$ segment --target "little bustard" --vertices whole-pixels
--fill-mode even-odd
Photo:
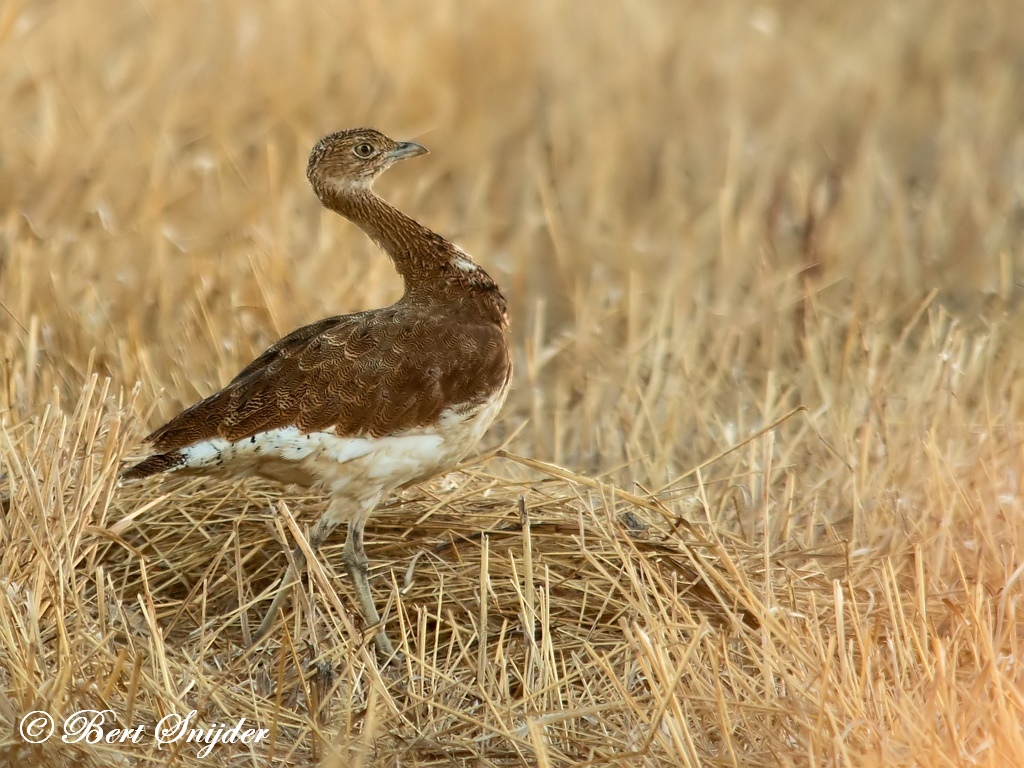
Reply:
[[[309,534],[309,546],[314,553],[340,523],[349,525],[342,559],[353,582],[364,620],[372,626],[380,622],[368,582],[362,530],[369,515],[386,494],[449,470],[472,449],[495,418],[505,399],[511,376],[505,299],[495,282],[464,251],[396,209],[370,190],[375,178],[397,161],[427,153],[420,144],[394,141],[374,129],[352,129],[325,136],[312,149],[306,174],[322,205],[355,223],[390,256],[405,285],[404,295],[392,306],[324,319],[290,333],[258,357],[221,390],[184,411],[145,438],[155,453],[125,471],[124,478],[142,478],[162,473],[253,475],[324,490],[331,500]],[[257,633],[257,640],[271,628],[285,593],[299,575],[290,565]],[[379,652],[390,657],[394,649],[382,630],[374,637]],[[295,562],[305,563],[301,549],[296,547]]]

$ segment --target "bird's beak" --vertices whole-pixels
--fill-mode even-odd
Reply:
[[[388,153],[391,159],[398,160],[426,154],[428,150],[420,144],[413,142],[401,142],[392,150]]]

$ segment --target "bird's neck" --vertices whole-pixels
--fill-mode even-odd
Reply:
[[[452,245],[442,237],[417,222],[378,196],[367,187],[354,187],[330,196],[323,201],[327,207],[356,224],[380,247],[389,255],[406,285],[407,291],[415,291],[437,282],[440,264],[446,260]]]
[[[325,206],[356,224],[390,257],[404,282],[407,300],[427,300],[440,299],[449,303],[469,298],[493,305],[499,315],[504,316],[504,299],[490,276],[466,254],[443,237],[403,213],[366,187],[354,187],[321,198]]]

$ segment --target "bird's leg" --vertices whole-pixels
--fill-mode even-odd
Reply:
[[[289,594],[289,589],[298,577],[298,569],[295,564],[304,563],[304,556],[300,547],[296,546],[292,554],[293,561],[288,567],[277,588],[273,601],[265,613],[260,625],[252,639],[254,645],[267,634],[277,618],[278,612],[285,596]]]
[[[376,608],[369,585],[367,573],[368,559],[363,548],[363,532],[364,516],[358,516],[349,520],[348,534],[342,553],[342,560],[352,581],[364,620],[370,626],[380,624],[380,617]],[[394,648],[382,627],[374,637],[378,651],[382,657],[394,657]]]
[[[273,600],[253,638],[253,644],[263,638],[274,624],[283,600],[289,593],[289,588],[298,580],[299,572],[305,565],[306,559],[301,547],[297,545],[293,551],[292,562],[286,571],[279,585]],[[333,503],[316,523],[309,536],[309,547],[314,555],[337,526],[340,521],[334,512]]]

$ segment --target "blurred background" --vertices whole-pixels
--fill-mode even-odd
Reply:
[[[0,9],[0,461],[16,511],[0,567],[11,585],[32,581],[38,519],[68,521],[79,532],[145,507],[152,535],[198,539],[185,520],[216,507],[231,488],[113,491],[117,465],[146,431],[225,383],[267,345],[302,323],[395,301],[402,287],[389,262],[353,225],[321,209],[303,174],[315,139],[340,127],[371,126],[432,151],[382,177],[377,192],[475,255],[509,296],[516,370],[510,401],[486,442],[645,494],[733,545],[754,546],[755,565],[731,568],[728,580],[763,598],[764,627],[792,621],[773,641],[709,641],[709,650],[661,666],[665,695],[696,720],[696,746],[665,760],[858,764],[842,747],[847,738],[882,763],[1020,764],[1018,636],[1019,562],[1024,543],[1020,504],[1024,255],[1024,4],[1016,1],[708,2],[692,0],[367,1],[8,0]],[[598,665],[581,650],[563,649],[568,686],[618,702],[625,687],[597,689],[606,672],[637,682],[639,635],[624,639],[616,619],[604,625],[624,661]],[[633,718],[579,716],[578,730],[626,744],[655,703],[637,695]],[[403,570],[414,547],[400,515],[381,515],[392,561]],[[188,557],[213,560],[235,523],[227,516]],[[13,642],[0,644],[0,660],[33,668],[37,641]],[[46,555],[72,573],[83,567],[62,532]],[[573,531],[580,502],[571,490],[547,512]],[[249,486],[227,511],[279,498]],[[481,566],[475,563],[448,581],[471,594]],[[723,693],[716,652],[744,682]],[[801,406],[776,429],[690,472]],[[510,729],[541,704],[506,709]],[[498,516],[515,513],[513,495],[491,500]],[[9,689],[31,704],[32,674]],[[77,594],[61,581],[52,585],[56,605]],[[636,596],[615,617],[633,617],[645,600]],[[485,472],[525,475],[494,461]],[[54,670],[68,659],[46,644]],[[566,596],[565,615],[584,611]]]
[[[401,287],[385,258],[353,226],[319,209],[302,173],[309,148],[321,134],[364,124],[429,145],[433,156],[397,169],[379,184],[383,195],[470,251],[497,277],[510,297],[520,374],[509,412],[533,418],[525,436],[533,453],[597,470],[661,449],[656,475],[688,464],[722,443],[700,414],[710,411],[735,421],[746,397],[761,400],[769,371],[776,387],[800,386],[794,399],[813,407],[832,398],[799,381],[806,326],[824,344],[845,344],[851,321],[901,326],[930,294],[969,323],[995,299],[1016,307],[1022,252],[1024,69],[1021,42],[1024,11],[1017,3],[730,3],[675,2],[370,3],[90,2],[8,3],[0,18],[0,105],[0,208],[3,212],[3,323],[38,324],[36,344],[61,360],[18,403],[49,396],[51,382],[76,390],[93,354],[96,368],[129,387],[141,380],[150,426],[221,383],[278,335],[315,318],[390,302]],[[632,440],[623,441],[598,415],[626,420]],[[680,379],[651,385],[655,369]],[[649,395],[641,410],[635,386]]]

